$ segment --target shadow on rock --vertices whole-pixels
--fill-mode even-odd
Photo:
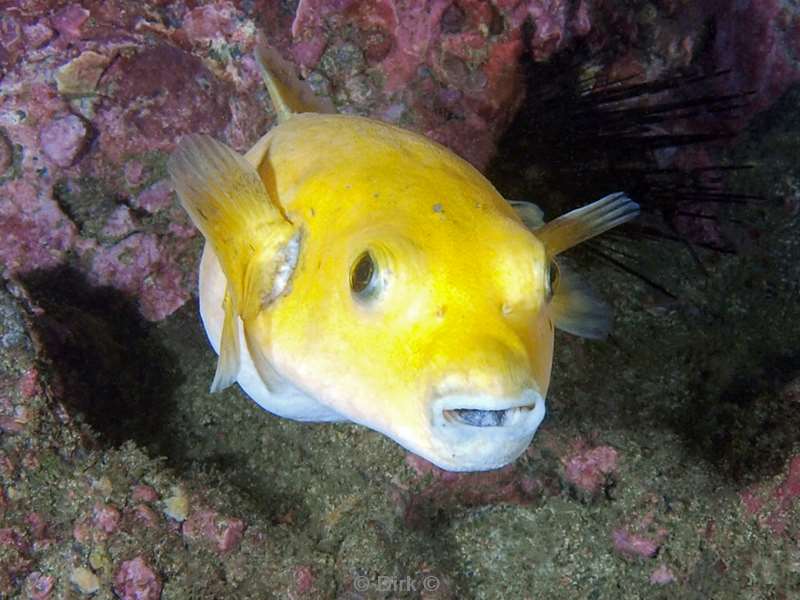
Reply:
[[[800,355],[771,355],[763,354],[749,364],[728,365],[728,369],[739,371],[715,398],[714,393],[714,378],[720,376],[708,370],[701,372],[692,408],[680,418],[676,428],[685,438],[689,447],[707,460],[711,460],[721,472],[739,482],[747,483],[769,477],[781,471],[787,458],[800,443],[800,413],[795,402],[789,397],[792,382],[800,376]]]
[[[172,395],[180,380],[180,373],[171,367],[175,362],[169,352],[159,344],[151,334],[153,326],[144,321],[132,300],[118,291],[107,287],[99,288],[91,286],[79,272],[66,266],[53,270],[34,272],[21,279],[32,300],[42,309],[42,314],[34,320],[34,333],[42,347],[42,351],[54,370],[54,383],[62,389],[64,404],[82,415],[90,425],[113,445],[132,439],[147,445],[163,414],[170,409]]]

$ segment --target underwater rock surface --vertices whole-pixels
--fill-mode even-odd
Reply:
[[[296,61],[317,92],[331,95],[341,110],[366,114],[413,128],[441,142],[482,168],[494,154],[496,143],[524,97],[521,61],[543,62],[581,45],[594,56],[579,67],[587,74],[612,78],[655,78],[673,68],[702,62],[735,74],[717,85],[716,93],[754,93],[742,120],[770,105],[800,74],[797,43],[800,19],[796,5],[775,0],[746,3],[719,1],[686,6],[673,2],[620,4],[597,1],[538,0],[394,2],[305,0],[294,5],[275,2],[214,2],[198,5],[175,2],[51,2],[30,0],[6,5],[1,18],[0,187],[3,196],[0,251],[6,276],[69,263],[96,285],[109,285],[135,298],[144,317],[157,322],[187,302],[196,285],[195,262],[199,239],[163,182],[165,158],[183,133],[211,133],[243,151],[273,122],[252,55],[256,31],[261,27],[273,44]]]
[[[609,2],[602,0],[433,0],[426,2],[346,0],[171,2],[19,0],[0,4],[0,410],[0,596],[15,598],[260,598],[791,597],[800,595],[800,307],[800,229],[800,110],[800,9],[795,1]],[[183,133],[206,132],[244,151],[274,120],[251,53],[258,28],[342,111],[366,114],[423,132],[485,168],[525,94],[522,63],[544,64],[568,52],[589,49],[581,72],[608,78],[650,79],[689,64],[732,73],[709,83],[709,94],[754,92],[734,126],[750,128],[729,152],[732,160],[757,164],[737,184],[783,200],[782,209],[750,208],[734,216],[751,224],[738,256],[703,255],[706,275],[668,243],[643,242],[624,245],[679,296],[674,301],[612,269],[593,265],[594,284],[617,306],[614,340],[602,345],[560,336],[548,418],[524,458],[494,473],[445,473],[371,431],[350,425],[303,425],[271,417],[234,389],[213,397],[206,392],[215,366],[192,301],[201,241],[165,181],[165,159]],[[699,151],[678,158],[688,167],[706,164]]]

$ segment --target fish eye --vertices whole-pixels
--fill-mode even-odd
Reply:
[[[545,283],[546,300],[550,301],[558,288],[560,275],[557,263],[553,260],[547,267]]]
[[[368,300],[376,296],[380,289],[380,279],[378,267],[372,255],[369,251],[365,251],[358,257],[354,263],[350,273],[350,284],[351,290],[355,297],[361,300]]]

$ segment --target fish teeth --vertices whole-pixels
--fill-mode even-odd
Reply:
[[[457,420],[464,424],[476,427],[495,427],[505,425],[511,409],[502,409],[498,410],[484,409],[454,409],[452,412]]]

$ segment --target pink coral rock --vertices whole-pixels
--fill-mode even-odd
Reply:
[[[222,517],[216,512],[209,510],[198,510],[190,515],[182,526],[183,535],[190,539],[204,539],[213,543],[218,551],[224,553],[235,549],[241,541],[245,527],[244,522],[239,519]]]
[[[312,568],[306,565],[296,566],[294,570],[294,583],[296,592],[301,595],[307,594],[313,590],[315,578]]]
[[[40,373],[38,369],[34,367],[26,371],[18,381],[18,389],[21,395],[25,399],[29,399],[42,393],[42,388],[40,378]]]
[[[233,20],[235,9],[231,3],[227,2],[210,4],[192,9],[184,18],[183,29],[189,40],[193,42],[210,39],[232,33],[235,27]]]
[[[159,499],[159,495],[153,487],[145,484],[138,484],[131,490],[131,499],[135,502],[154,502]]]
[[[51,593],[53,589],[55,581],[54,577],[45,575],[38,571],[34,571],[26,578],[26,585],[27,597],[31,600],[46,600],[51,597]]]
[[[565,470],[565,478],[571,483],[581,489],[590,493],[598,493],[605,483],[608,476],[614,473],[618,467],[618,452],[610,446],[602,446],[586,449],[581,441],[576,452],[569,456],[562,458]]]
[[[651,574],[649,578],[649,582],[654,585],[665,585],[674,582],[676,579],[671,569],[665,565],[659,565]]]
[[[229,99],[234,95],[232,84],[212,74],[200,58],[166,43],[160,43],[123,56],[111,64],[100,80],[99,87],[108,90],[109,100],[100,106],[93,123],[98,130],[99,150],[107,161],[121,164],[127,155],[155,150],[170,151],[182,134],[202,132],[218,135],[227,125],[231,115]]]
[[[785,474],[782,481],[776,486],[761,484],[754,485],[740,492],[740,499],[746,511],[752,515],[757,515],[759,524],[776,535],[792,535],[791,530],[787,530],[789,525],[789,517],[794,506],[800,498],[800,454],[790,460]]]
[[[135,208],[139,208],[151,214],[163,209],[171,205],[172,197],[172,185],[168,180],[164,179],[157,182],[142,191],[137,197],[133,199],[132,204]]]
[[[731,69],[730,77],[719,84],[726,86],[720,93],[738,92],[742,93],[753,92],[744,113],[747,117],[766,108],[786,91],[790,85],[800,79],[800,56],[797,52],[799,46],[800,10],[778,0],[763,0],[756,2],[719,2],[722,6],[715,24],[716,32],[711,57],[716,69]]]
[[[26,516],[25,521],[28,526],[30,535],[32,536],[34,540],[42,540],[46,538],[48,525],[43,516],[39,513],[35,512],[31,512]]]
[[[400,490],[394,490],[395,500],[407,526],[417,528],[424,526],[427,514],[434,508],[445,506],[480,506],[494,504],[512,504],[525,505],[534,503],[542,497],[547,490],[540,480],[521,473],[515,464],[493,471],[469,473],[450,472],[439,468],[423,458],[409,453],[406,458],[406,462],[415,472],[418,478],[417,483],[422,482],[426,484],[419,492],[407,492]]]
[[[150,507],[144,504],[137,504],[132,511],[132,516],[133,520],[147,528],[154,528],[158,526],[160,522],[160,519],[156,512]]]
[[[0,196],[6,201],[0,202],[0,261],[6,274],[30,271],[36,269],[52,267],[61,263],[66,252],[73,246],[76,236],[76,228],[66,217],[52,198],[52,189],[43,190],[22,179],[17,179],[0,184]]]
[[[340,31],[345,22],[354,28],[359,50],[368,68],[380,74],[383,86],[368,93],[348,94],[356,103],[378,104],[372,109],[378,114],[400,113],[413,116],[414,128],[450,147],[478,166],[484,166],[491,156],[496,139],[521,97],[522,83],[516,64],[523,51],[522,26],[528,13],[516,21],[499,13],[490,3],[464,0],[458,4],[445,0],[400,4],[386,0],[375,2],[353,0],[335,6],[323,0],[304,0],[298,7],[292,27],[294,57],[304,68],[316,68],[327,47],[335,48],[341,43],[334,31]],[[344,84],[352,85],[364,76],[358,73]],[[356,63],[350,70],[362,70]]]
[[[28,43],[32,48],[37,49],[48,43],[54,37],[54,30],[46,23],[46,18],[24,26],[23,31],[26,39]]]
[[[612,534],[612,538],[614,547],[617,551],[625,555],[629,556],[651,558],[657,555],[661,543],[652,539],[636,534],[632,533],[626,529],[621,528],[615,530]]]
[[[4,15],[0,20],[0,46],[8,53],[16,53],[22,45],[23,41],[22,32],[19,21],[10,15]]]
[[[148,564],[143,557],[137,556],[136,558],[123,562],[115,575],[113,588],[116,595],[122,600],[157,600],[161,597],[162,582],[154,571]]]
[[[106,534],[110,534],[116,531],[119,525],[121,516],[120,512],[115,506],[108,504],[97,503],[94,508],[93,515],[93,525],[100,531]]]
[[[51,22],[53,27],[65,41],[72,41],[81,37],[83,25],[86,23],[90,16],[90,12],[79,4],[70,4],[57,12],[51,18]]]
[[[0,529],[0,595],[6,592],[3,583],[20,576],[24,576],[29,570],[32,562],[30,556],[31,548],[24,536],[17,529],[8,527]]]
[[[85,519],[79,519],[73,525],[73,539],[80,544],[86,544],[90,542],[92,538],[92,529],[87,520]]]
[[[531,42],[531,48],[534,59],[540,61],[548,59],[557,51],[564,47],[570,36],[574,32],[584,36],[590,30],[591,26],[585,2],[580,2],[576,11],[573,3],[562,0],[535,0],[528,3],[527,10],[535,26]],[[570,18],[576,18],[574,26],[570,26]]]
[[[185,251],[183,247],[151,233],[133,233],[110,247],[93,248],[94,253],[91,260],[90,281],[97,285],[111,285],[120,290],[139,298],[140,309],[144,317],[156,321],[164,318],[182,306],[188,298],[193,279],[187,278],[178,265],[176,254]]]
[[[159,259],[158,239],[154,234],[136,233],[111,246],[99,249],[93,258],[91,266],[91,281],[99,285],[110,284],[118,289],[131,293],[138,292],[145,278],[151,271]]]
[[[26,552],[30,549],[23,534],[11,527],[10,527],[0,529],[0,546],[11,547],[21,552]]]
[[[140,294],[140,310],[142,315],[149,320],[154,321],[162,320],[182,306],[190,296],[194,274],[188,279],[177,263],[171,252],[167,251],[157,267],[143,283]]]
[[[79,117],[75,115],[54,119],[45,125],[40,132],[40,144],[45,155],[59,167],[68,167],[73,164],[85,146],[89,133],[86,123]]]
[[[124,171],[126,182],[129,186],[136,186],[143,182],[145,174],[145,168],[142,162],[134,159],[130,159],[125,164]]]
[[[3,415],[0,418],[0,431],[7,434],[14,434],[21,433],[24,429],[24,424],[15,418],[15,417]]]
[[[116,239],[120,239],[135,231],[136,225],[134,221],[133,216],[129,207],[125,205],[120,205],[108,217],[99,234],[105,238]]]

